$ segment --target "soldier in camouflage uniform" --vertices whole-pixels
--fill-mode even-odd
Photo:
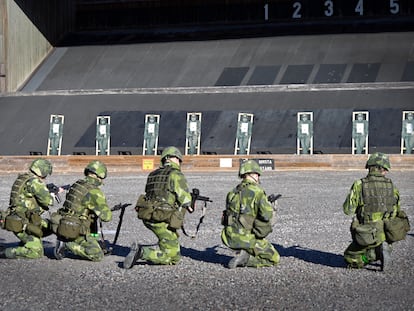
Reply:
[[[352,186],[348,195],[343,205],[343,210],[346,215],[356,215],[351,226],[352,242],[344,252],[344,258],[349,268],[361,268],[367,264],[379,260],[383,271],[389,263],[391,258],[391,245],[386,242],[386,237],[384,231],[384,220],[395,216],[400,210],[400,199],[399,192],[390,179],[384,176],[391,168],[388,156],[379,152],[371,155],[366,163],[366,167],[369,171],[367,177],[355,181]],[[356,239],[354,230],[359,226],[368,224],[372,225],[375,233],[375,240],[372,245],[367,246],[359,244]]]
[[[49,209],[48,207],[53,205],[53,198],[44,182],[47,176],[52,174],[52,166],[50,162],[44,159],[36,159],[31,164],[27,173],[20,174],[14,183],[11,191],[9,207],[5,213],[7,216],[5,222],[6,229],[12,231],[21,241],[19,246],[7,248],[0,251],[0,257],[5,258],[21,258],[34,259],[43,257],[44,251],[41,238],[50,233],[48,220],[41,218],[41,214]]]
[[[67,251],[86,259],[97,262],[102,260],[104,256],[104,252],[99,243],[99,234],[93,228],[97,228],[97,222],[100,220],[108,223],[112,218],[112,211],[108,206],[105,196],[99,187],[103,184],[103,180],[107,175],[107,168],[101,161],[92,161],[86,167],[84,171],[85,178],[79,180],[72,185],[67,195],[63,206],[57,213],[63,217],[69,215],[79,218],[82,227],[78,237],[69,241],[65,241],[65,237],[59,237],[54,252],[56,259],[60,260],[66,256]]]
[[[263,173],[255,160],[248,160],[240,165],[239,176],[242,180],[240,184],[226,195],[226,209],[223,216],[223,223],[224,227],[221,234],[221,239],[225,245],[234,250],[240,251],[238,255],[229,261],[228,267],[231,269],[239,266],[260,267],[278,265],[280,257],[276,249],[265,238],[272,230],[273,209],[263,189],[259,184],[259,176]]]
[[[192,211],[191,204],[192,199],[185,176],[181,172],[180,165],[182,161],[182,153],[175,147],[166,147],[162,153],[161,158],[161,164],[159,168],[149,174],[145,189],[145,195],[141,195],[138,200],[136,208],[138,213],[138,218],[142,219],[145,226],[157,236],[159,249],[152,248],[147,246],[141,246],[137,243],[133,243],[130,252],[125,259],[123,266],[127,269],[131,268],[139,258],[154,264],[167,265],[173,265],[178,263],[181,257],[177,229],[181,228],[186,210]]]

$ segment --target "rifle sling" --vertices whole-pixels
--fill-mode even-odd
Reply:
[[[181,228],[185,236],[189,237],[193,239],[196,238],[197,234],[198,234],[199,230],[200,227],[203,222],[205,215],[207,207],[207,201],[204,201],[204,204],[202,208],[201,216],[197,225],[195,233],[192,235],[188,234],[184,227],[184,223],[183,226]]]

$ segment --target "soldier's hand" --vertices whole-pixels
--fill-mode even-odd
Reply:
[[[186,208],[189,213],[193,213],[194,212],[194,208],[190,205],[184,205],[186,206],[182,206]]]

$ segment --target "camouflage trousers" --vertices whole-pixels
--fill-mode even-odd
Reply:
[[[244,250],[250,254],[250,257],[247,264],[248,267],[263,267],[277,265],[281,259],[279,254],[272,244],[265,239],[257,239],[255,235],[243,229],[238,230],[232,227],[228,226],[223,229],[221,234],[221,238],[224,244],[230,248],[234,250]]]
[[[87,236],[81,236],[74,240],[75,241],[67,242],[66,245],[67,249],[74,254],[83,258],[96,262],[101,261],[104,257],[104,253],[102,249],[99,244],[98,239],[89,235]]]
[[[19,233],[15,234],[23,244],[22,246],[8,248],[4,251],[7,258],[15,259],[13,258],[19,259],[23,258],[28,259],[35,259],[43,257],[44,253],[43,245],[41,239],[35,236],[29,234],[24,231]]]
[[[382,243],[377,244],[372,246],[362,246],[355,242],[352,242],[347,248],[344,253],[344,259],[346,263],[355,268],[361,268],[365,265],[369,263],[374,262],[380,259],[378,254],[377,249]]]
[[[347,248],[344,253],[344,259],[346,263],[355,268],[361,268],[365,265],[372,262],[379,260],[376,250],[386,239],[384,231],[378,231],[377,234],[378,243],[368,246],[362,246],[355,241],[352,241],[350,245]]]
[[[178,263],[181,258],[180,250],[180,246],[178,238],[178,233],[174,230],[170,230],[167,223],[162,222],[156,223],[148,221],[144,221],[144,225],[149,229],[157,236],[158,240],[158,249],[146,246],[143,247],[143,254],[141,259],[148,261],[155,264],[164,265],[173,265]]]

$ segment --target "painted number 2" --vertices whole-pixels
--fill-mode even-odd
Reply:
[[[302,7],[302,4],[299,2],[294,2],[293,5],[294,13],[293,11],[292,18],[297,19],[303,18],[302,17],[301,11]]]

